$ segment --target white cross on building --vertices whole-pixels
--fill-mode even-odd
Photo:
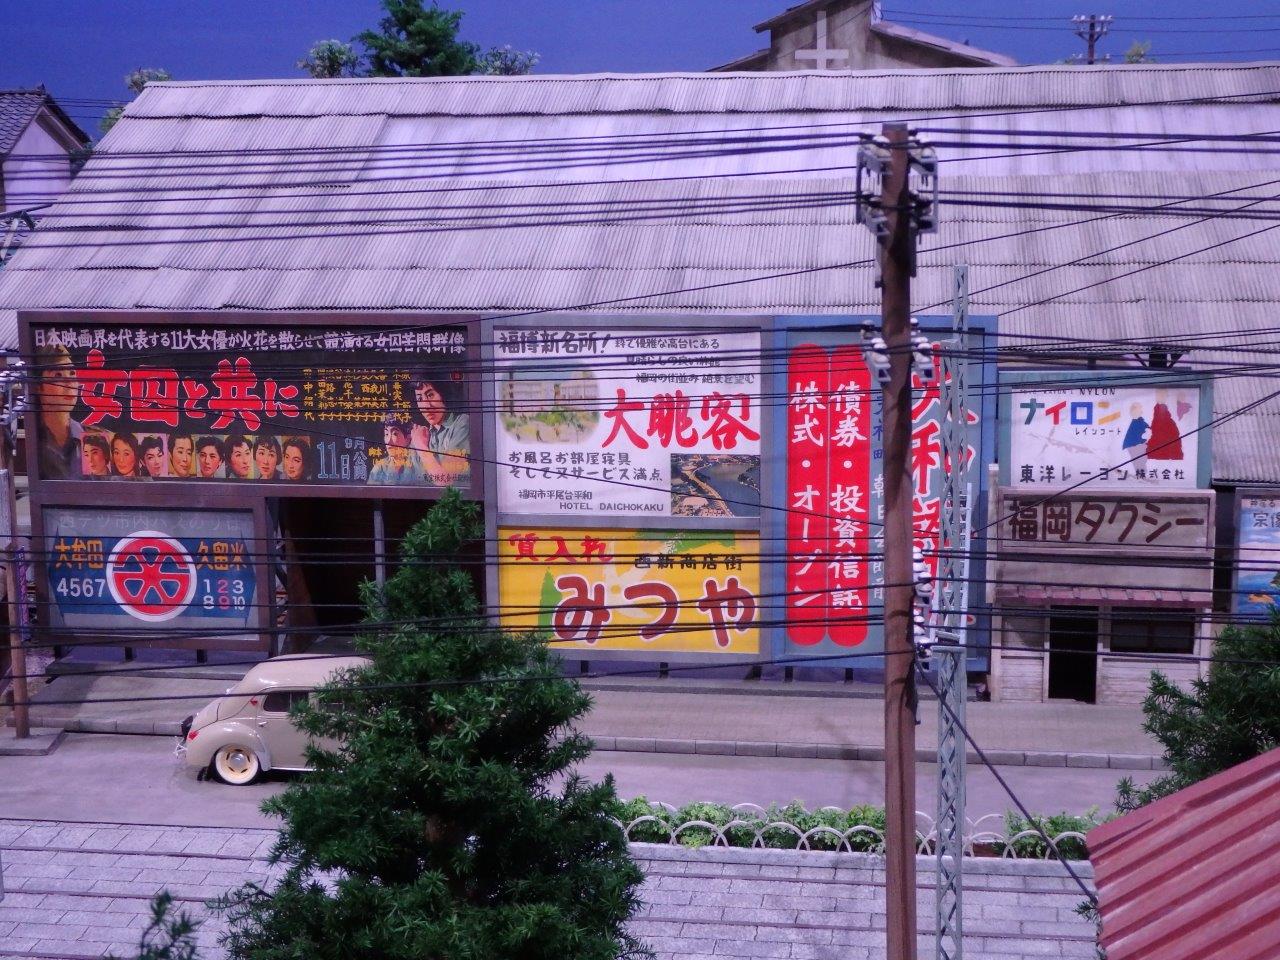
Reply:
[[[804,60],[814,60],[814,69],[821,70],[832,70],[832,61],[841,60],[846,61],[850,60],[849,51],[829,48],[827,44],[828,38],[827,16],[826,11],[818,11],[816,15],[816,40],[815,49],[795,51],[794,56],[797,61]]]

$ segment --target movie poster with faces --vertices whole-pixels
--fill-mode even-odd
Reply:
[[[33,411],[40,478],[49,480],[160,481],[364,486],[467,487],[471,483],[472,420],[467,401],[467,334],[461,326],[342,328],[294,326],[33,324]]]

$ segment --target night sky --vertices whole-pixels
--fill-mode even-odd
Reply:
[[[10,7],[0,19],[0,88],[44,84],[58,98],[128,99],[121,78],[136,66],[164,66],[178,79],[297,77],[295,63],[317,39],[347,39],[378,21],[378,0],[40,0],[25,4],[8,0]],[[505,44],[541,53],[540,73],[697,71],[753,51],[768,42],[750,28],[799,0],[443,0],[442,7],[465,10],[462,36],[486,47]],[[1100,51],[1119,55],[1135,40],[1152,40],[1152,53],[1169,60],[1280,59],[1280,12],[1248,21],[1267,5],[1239,0],[1210,8],[1192,0],[1114,0],[1101,7],[1059,0],[885,0],[885,17],[937,34],[1008,54],[1025,63],[1052,62],[1084,49],[1068,23],[1073,13],[1111,13],[1117,18],[1113,35],[1104,40]],[[82,125],[95,134],[99,107],[73,106],[69,110]],[[1162,20],[1158,17],[1196,17],[1200,20]]]

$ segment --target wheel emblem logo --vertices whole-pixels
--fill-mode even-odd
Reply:
[[[106,564],[106,579],[111,595],[125,612],[136,619],[151,622],[167,621],[181,614],[193,598],[197,585],[197,571],[193,560],[179,542],[161,533],[150,531],[137,531],[123,538],[112,551]]]

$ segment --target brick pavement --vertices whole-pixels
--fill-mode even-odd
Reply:
[[[273,873],[264,859],[275,836],[271,830],[157,827],[0,819],[0,839],[7,893],[0,905],[0,957],[48,960],[86,960],[112,952],[131,957],[146,920],[149,897],[168,888],[180,905],[206,921],[199,934],[203,960],[218,960],[219,920],[208,915],[204,901],[248,880],[268,881]],[[631,928],[664,960],[749,957],[788,960],[870,960],[884,957],[884,861],[873,856],[772,850],[690,849],[638,844],[632,850],[646,873],[642,908]],[[1082,897],[1057,863],[975,860],[966,865],[966,948],[970,955],[1008,960],[1038,957],[1086,958],[1094,956],[1092,927],[1073,912]],[[919,917],[927,928],[933,915],[931,861],[920,859]],[[932,936],[921,931],[921,956],[932,956]]]

